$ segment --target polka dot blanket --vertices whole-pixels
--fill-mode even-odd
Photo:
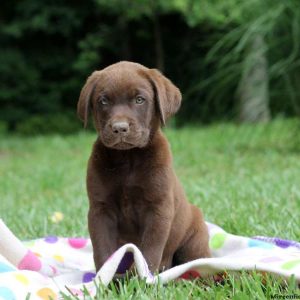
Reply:
[[[212,258],[195,260],[172,268],[157,275],[151,274],[140,250],[134,244],[126,244],[112,254],[96,275],[92,255],[91,240],[83,238],[66,238],[51,236],[24,242],[19,241],[0,219],[0,299],[10,300],[15,299],[61,299],[63,295],[76,295],[77,299],[84,299],[83,290],[89,292],[92,297],[96,292],[95,281],[107,285],[116,276],[123,275],[134,263],[139,277],[144,278],[148,284],[154,284],[158,281],[162,283],[177,279],[189,279],[210,276],[225,272],[234,272],[244,270],[254,270],[272,273],[284,279],[293,275],[300,284],[300,243],[276,238],[270,238],[258,236],[251,238],[229,234],[219,227],[207,222],[210,238],[210,247],[212,251]]]

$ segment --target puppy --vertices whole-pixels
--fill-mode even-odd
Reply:
[[[200,209],[187,202],[184,192],[172,168],[172,157],[169,145],[161,130],[167,119],[176,113],[181,103],[181,93],[174,84],[155,69],[149,69],[137,63],[123,61],[112,65],[100,71],[95,71],[87,80],[81,92],[77,108],[80,119],[87,125],[88,115],[92,113],[95,127],[98,134],[88,163],[87,178],[87,187],[89,202],[88,225],[92,243],[96,269],[99,270],[108,257],[121,246],[127,243],[134,243],[142,252],[152,272],[160,271],[195,259],[210,257],[207,228]]]

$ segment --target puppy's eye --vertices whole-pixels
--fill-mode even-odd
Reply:
[[[146,99],[141,96],[137,96],[135,99],[135,103],[138,104],[143,104],[145,100]]]
[[[104,96],[101,96],[99,99],[99,103],[102,105],[108,105],[109,103],[108,99]]]

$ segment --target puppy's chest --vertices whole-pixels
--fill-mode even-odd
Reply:
[[[114,176],[109,179],[111,184],[110,187],[111,195],[113,195],[112,199],[109,200],[113,202],[114,211],[117,217],[120,232],[129,233],[137,233],[143,224],[148,210],[149,201],[147,196],[150,184],[145,182],[145,176],[140,168],[134,170],[125,165],[123,168],[119,168],[117,172],[114,172]]]
[[[125,186],[120,187],[120,192],[116,200],[117,208],[117,212],[120,220],[127,222],[134,223],[138,221],[141,214],[143,214],[146,206],[144,199],[144,191],[142,187],[136,186]]]

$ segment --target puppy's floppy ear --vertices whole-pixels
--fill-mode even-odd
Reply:
[[[79,99],[77,106],[77,113],[80,120],[84,122],[84,127],[86,127],[88,122],[88,117],[91,105],[90,106],[90,101],[96,85],[96,81],[99,79],[100,71],[94,71],[88,78],[86,82],[81,91]]]
[[[181,102],[182,98],[180,91],[174,84],[161,73],[156,69],[150,69],[148,75],[150,76],[150,80],[155,92],[155,99],[157,107],[159,111],[162,125],[165,125],[167,119],[176,113],[180,107]]]

